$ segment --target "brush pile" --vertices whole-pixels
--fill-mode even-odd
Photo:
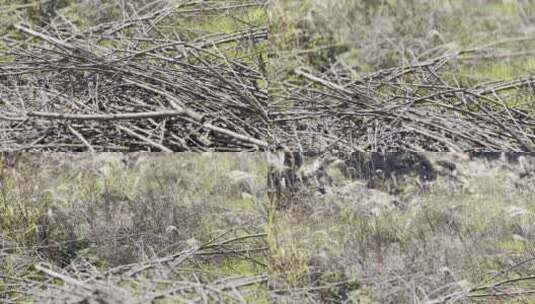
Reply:
[[[392,151],[535,151],[535,116],[533,111],[535,84],[535,77],[529,76],[513,80],[479,83],[454,76],[455,62],[473,51],[458,51],[407,66],[384,69],[363,77],[354,77],[351,70],[343,68],[330,68],[318,73],[302,68],[293,70],[293,81],[282,81],[276,84],[273,94],[275,98],[270,113],[276,135],[274,141],[284,146],[307,151],[319,151],[334,150],[351,152]]]
[[[264,0],[246,1],[203,1],[155,2],[139,7],[132,5],[123,10],[123,16],[82,29],[64,15],[59,15],[46,24],[29,23],[21,20],[0,39],[0,143],[3,149],[33,151],[247,151],[263,149],[268,145],[263,139],[267,133],[267,90],[261,50],[267,37],[267,27],[246,21],[243,17],[263,12]],[[233,27],[215,30],[216,22],[227,22],[223,18],[242,20],[243,27],[237,30]]]
[[[233,303],[241,303],[263,297],[262,289],[268,282],[268,273],[246,275],[231,275],[199,269],[207,259],[226,261],[230,259],[241,259],[255,261],[252,255],[266,251],[266,247],[261,245],[266,234],[261,233],[223,239],[224,234],[204,244],[182,244],[182,249],[173,254],[149,258],[144,261],[104,269],[88,259],[78,257],[63,268],[43,262],[29,254],[16,256],[9,253],[13,248],[0,248],[0,261],[4,262],[3,257],[18,265],[14,272],[21,272],[21,276],[10,274],[0,275],[0,299],[5,299],[6,303],[16,303],[30,297],[41,303],[151,303],[158,301],[171,301],[175,303],[189,303],[203,301]],[[3,290],[3,286],[10,286],[10,290]],[[258,262],[261,268],[265,266]],[[41,247],[36,250],[47,248]]]

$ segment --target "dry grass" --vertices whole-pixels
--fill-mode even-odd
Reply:
[[[458,176],[440,176],[428,190],[422,191],[412,183],[406,184],[402,196],[391,196],[372,189],[366,189],[359,181],[341,186],[325,197],[311,198],[299,202],[301,208],[278,214],[272,238],[275,263],[271,264],[278,275],[276,282],[281,298],[296,302],[409,303],[429,303],[439,300],[449,303],[469,302],[484,303],[488,298],[477,299],[475,294],[486,294],[487,290],[473,291],[479,286],[493,283],[509,278],[528,277],[534,271],[535,245],[535,219],[533,178],[520,180],[514,169],[509,169],[499,164],[482,161],[465,160],[457,162]],[[505,284],[500,291],[505,293],[520,290],[528,291],[533,289],[533,280],[515,284]],[[497,296],[493,301],[508,303],[529,303],[530,294],[515,298]],[[433,155],[439,159],[452,159],[451,155]],[[499,273],[517,264],[514,270]]]
[[[409,64],[414,61],[424,61],[446,51],[476,47],[495,42],[500,42],[485,50],[485,55],[496,53],[532,50],[533,44],[533,28],[530,22],[534,16],[533,1],[480,1],[472,2],[450,1],[424,1],[418,0],[400,1],[309,0],[305,1],[277,0],[270,2],[275,45],[281,52],[281,57],[296,61],[296,65],[303,64],[325,69],[332,65],[344,65],[354,68],[357,73],[368,73],[384,68],[389,68]],[[523,41],[506,41],[515,37],[525,37]],[[530,59],[529,53],[520,58]],[[273,62],[274,66],[280,68],[277,62]],[[482,63],[493,63],[493,59]]]
[[[2,280],[5,284],[0,284],[1,297],[7,301],[53,301],[63,299],[54,291],[55,285],[40,281],[47,276],[65,281],[69,288],[78,286],[62,279],[61,274],[78,280],[84,271],[88,271],[95,288],[100,288],[99,278],[103,276],[110,280],[110,288],[118,288],[124,291],[123,300],[141,299],[151,293],[136,295],[142,288],[156,288],[144,284],[143,277],[158,280],[178,280],[181,275],[186,282],[193,282],[195,275],[206,288],[229,288],[216,282],[230,276],[235,278],[261,276],[266,272],[263,236],[266,218],[262,208],[265,192],[265,167],[262,154],[150,154],[128,155],[108,153],[94,156],[79,154],[25,154],[16,168],[2,168],[2,194],[0,204],[2,245],[0,252]],[[132,276],[133,290],[125,288],[123,277],[111,275],[116,271],[127,272],[146,264],[150,265],[162,260],[151,269]],[[262,286],[262,276],[244,285],[243,297],[260,297],[261,287],[254,293],[249,286]],[[172,257],[180,253],[186,254],[191,248],[193,255],[179,264]],[[166,263],[185,268],[176,275],[169,273]],[[74,288],[63,300],[74,301],[76,293]],[[186,286],[184,292],[191,297],[196,293]],[[176,293],[170,292],[169,299],[175,299]],[[239,289],[243,281],[235,281]],[[162,286],[162,292],[168,287]]]
[[[530,303],[529,292],[533,287],[535,224],[533,168],[521,169],[518,163],[504,163],[498,160],[471,159],[464,154],[426,154],[438,171],[438,177],[423,188],[411,174],[394,181],[379,181],[369,188],[364,181],[335,178],[324,196],[307,189],[295,197],[286,210],[273,209],[265,199],[266,163],[263,154],[100,154],[93,156],[81,154],[23,154],[15,168],[2,167],[0,274],[0,295],[5,302],[75,302],[87,297],[116,302],[147,301],[152,298],[162,303],[206,298],[221,302],[354,303],[485,303],[489,300],[499,303]],[[439,161],[455,162],[456,171],[440,171]],[[497,296],[490,293],[520,294],[516,296]],[[336,168],[329,168],[329,175],[337,175]]]

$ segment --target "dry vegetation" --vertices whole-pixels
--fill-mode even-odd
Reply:
[[[0,301],[8,303],[74,303],[98,301],[105,303],[281,303],[490,303],[533,303],[535,262],[535,154],[504,162],[500,160],[472,159],[463,154],[422,154],[433,166],[434,174],[424,182],[415,170],[399,171],[408,161],[402,161],[391,177],[348,178],[339,164],[327,168],[330,180],[323,194],[310,184],[306,186],[282,208],[267,199],[265,154],[108,154],[22,154],[14,166],[3,158],[0,176]]]
[[[531,0],[69,0],[0,0],[0,153],[0,172],[0,303],[535,303],[535,155],[510,154],[503,160],[481,151],[535,152],[535,2]],[[288,170],[288,163],[270,164],[273,154],[237,152],[274,151],[308,155],[304,164],[295,165],[293,185],[272,178],[271,172]],[[367,161],[366,166],[347,168],[347,161],[356,155]],[[379,169],[375,164],[388,157],[394,161]],[[140,152],[187,152],[179,154]]]
[[[146,303],[159,300],[159,303],[207,301],[242,302],[267,302],[266,290],[268,250],[265,239],[265,163],[261,154],[209,154],[141,155],[103,154],[97,155],[25,154],[14,168],[2,167],[0,205],[0,302],[15,303],[79,303],[85,301],[105,301],[102,303]]]
[[[506,163],[500,161],[472,160],[465,155],[445,154],[427,154],[437,173],[436,177],[425,183],[417,181],[421,178],[411,173],[398,174],[371,185],[361,179],[347,180],[336,167],[328,169],[333,179],[324,196],[304,188],[284,210],[276,211],[274,229],[271,242],[273,277],[270,282],[279,302],[312,303],[534,303],[535,281],[535,211],[533,203],[535,198],[535,164]]]

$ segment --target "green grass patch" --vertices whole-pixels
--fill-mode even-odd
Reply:
[[[501,80],[509,80],[521,77],[527,74],[535,74],[535,58],[527,58],[525,59],[519,59],[507,61],[487,62],[488,61],[476,64],[463,64],[460,70],[460,75],[476,80],[484,81]]]
[[[497,248],[500,249],[505,250],[512,253],[524,253],[527,251],[528,247],[526,242],[524,241],[512,240],[508,240],[506,241],[501,241],[497,242]]]
[[[496,13],[508,15],[513,15],[517,14],[520,10],[520,6],[518,4],[512,3],[496,2],[498,3],[488,3],[484,5],[478,6],[480,7],[475,9],[479,10],[484,13]]]
[[[255,203],[255,201],[251,198],[243,198],[239,199],[231,200],[229,202],[229,207],[233,208],[234,209],[245,210],[249,211],[254,209]]]
[[[265,271],[265,268],[254,262],[250,260],[242,259],[226,259],[221,267],[217,270],[228,275],[245,276],[250,276],[259,274]]]

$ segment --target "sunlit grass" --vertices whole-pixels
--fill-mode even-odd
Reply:
[[[505,80],[510,80],[524,76],[535,74],[535,58],[527,58],[525,59],[519,59],[504,61],[486,61],[475,64],[464,64],[459,72],[459,75],[468,77],[480,81]]]

